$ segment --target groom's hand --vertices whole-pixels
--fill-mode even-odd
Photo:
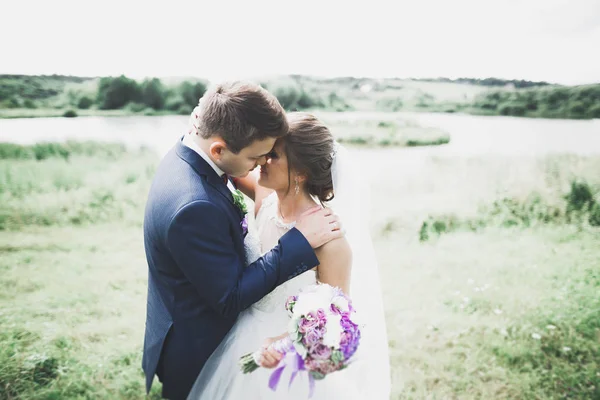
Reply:
[[[322,208],[317,206],[303,213],[297,221],[296,228],[302,233],[309,243],[314,249],[318,248],[330,241],[344,236],[343,230],[340,222],[338,216],[334,214],[332,210],[328,208]]]

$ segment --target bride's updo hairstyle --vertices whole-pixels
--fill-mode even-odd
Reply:
[[[333,159],[334,139],[328,128],[313,115],[301,112],[290,112],[288,116],[289,131],[287,135],[281,139],[284,144],[284,149],[288,162],[288,177],[290,189],[294,187],[291,181],[291,170],[306,176],[305,187],[309,194],[317,198],[321,203],[329,201],[334,198],[331,170]]]

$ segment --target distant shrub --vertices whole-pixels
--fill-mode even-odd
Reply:
[[[421,241],[428,241],[433,235],[437,236],[457,230],[476,230],[487,226],[500,227],[529,227],[541,224],[548,224],[583,223],[587,218],[588,224],[595,227],[600,226],[600,204],[595,200],[593,188],[587,183],[582,181],[572,181],[570,191],[562,198],[563,203],[553,203],[536,193],[532,194],[525,199],[505,198],[495,201],[490,205],[482,208],[476,217],[459,219],[454,216],[445,215],[431,216],[422,223],[418,236]]]
[[[134,112],[136,113],[144,111],[147,107],[145,104],[136,102],[132,102],[127,105],[126,109],[132,112]]]
[[[114,78],[109,77],[101,78],[98,89],[97,98],[97,103],[101,109],[119,109],[131,102],[139,102],[142,97],[141,89],[137,82],[122,75],[120,77]]]
[[[33,100],[29,99],[25,99],[23,103],[23,107],[30,109],[33,109],[37,108]]]
[[[163,109],[165,105],[166,95],[166,91],[161,81],[156,78],[145,80],[141,85],[141,100],[146,106],[151,108],[155,110],[159,110]]]
[[[32,150],[31,146],[26,146],[10,143],[0,143],[0,159],[30,159],[34,158],[34,154]]]
[[[380,111],[386,111],[393,112],[400,111],[403,107],[403,103],[401,98],[385,98],[377,100],[376,105],[376,109]]]
[[[19,108],[21,105],[19,101],[16,97],[13,96],[3,102],[3,106],[7,108]]]
[[[600,118],[600,84],[568,87],[562,87],[552,86],[531,88],[520,90],[508,90],[487,92],[476,96],[472,104],[475,109],[497,112],[499,115],[544,117],[551,118],[571,118],[575,119],[588,118]]]
[[[503,104],[498,108],[500,115],[509,116],[524,116],[526,112],[526,107],[522,105],[508,104]]]
[[[422,242],[428,241],[433,236],[439,236],[444,233],[455,231],[463,227],[471,225],[460,220],[454,215],[441,215],[443,216],[430,217],[422,223],[419,232],[419,240]]]
[[[285,109],[289,111],[295,111],[313,108],[320,108],[325,106],[319,97],[313,93],[308,91],[300,84],[292,81],[293,82],[277,83],[273,83],[271,86],[270,91],[278,100]]]
[[[207,89],[207,85],[203,82],[197,82],[193,83],[191,82],[185,81],[180,84],[178,89],[180,96],[183,101],[188,107],[188,114],[199,104],[199,99],[203,96]]]
[[[569,193],[565,197],[567,204],[566,209],[566,213],[570,214],[574,212],[590,210],[596,203],[594,197],[593,192],[591,187],[588,183],[584,182],[576,181],[571,182],[571,188]]]
[[[40,142],[33,145],[21,145],[10,143],[0,143],[0,159],[29,159],[44,160],[50,158],[59,158],[68,159],[71,155],[94,156],[106,157],[114,159],[124,154],[127,150],[124,144],[118,143],[103,143],[91,141],[68,141],[63,143],[53,142]]]
[[[587,111],[587,112],[586,116],[589,118],[596,118],[600,119],[600,102],[596,102],[598,103],[592,105]]]
[[[188,105],[182,104],[177,110],[177,114],[182,115],[188,115],[192,112],[191,111]]]
[[[568,113],[569,117],[574,118],[584,118],[586,115],[586,108],[585,104],[581,101],[575,101],[568,105]]]
[[[599,227],[600,225],[600,203],[595,203],[593,207],[591,208],[588,221],[591,226]]]
[[[341,143],[345,143],[357,145],[363,145],[372,143],[373,139],[372,137],[352,136],[348,137],[341,137],[337,138],[337,141]]]
[[[180,110],[183,106],[188,111],[186,112],[191,112],[192,108],[184,102],[184,100],[179,95],[175,95],[168,98],[167,99],[165,103],[165,109],[172,111],[176,111]]]
[[[90,97],[86,96],[82,96],[78,101],[77,106],[79,109],[88,109],[93,105],[93,101]]]
[[[440,145],[447,144],[451,141],[449,136],[444,136],[438,138],[427,140],[411,139],[407,140],[406,144],[410,147],[423,146]]]
[[[77,112],[75,110],[69,109],[70,110],[66,110],[63,114],[63,117],[69,118],[73,118],[78,116]]]
[[[46,142],[48,143],[41,142],[35,144],[31,146],[34,156],[35,160],[43,160],[49,158],[56,157],[66,159],[70,156],[70,150],[64,144],[58,143]]]

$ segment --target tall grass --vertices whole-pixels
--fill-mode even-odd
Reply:
[[[31,146],[0,145],[0,310],[0,399],[122,398],[137,399],[144,395],[140,364],[146,278],[142,248],[139,234],[146,195],[157,160],[156,155],[146,150],[129,151],[119,144],[86,142],[36,144]]]
[[[600,333],[598,272],[600,268],[600,228],[589,220],[597,204],[600,186],[600,158],[596,156],[554,155],[535,157],[493,156],[479,157],[417,156],[404,151],[381,151],[373,179],[372,210],[377,225],[376,248],[382,272],[393,370],[394,399],[452,398],[463,399],[557,399],[566,398],[589,399],[599,398]]]
[[[393,369],[394,399],[450,398],[471,399],[485,398],[504,399],[596,399],[600,394],[600,348],[598,344],[600,332],[600,297],[598,233],[591,230],[578,231],[574,226],[543,226],[526,230],[489,228],[480,232],[458,232],[440,237],[437,241],[420,244],[413,242],[399,246],[398,236],[391,236],[377,244],[386,276],[383,283],[389,302],[386,310]]]
[[[120,219],[140,223],[141,206],[145,200],[143,194],[152,176],[156,156],[148,151],[128,152],[123,145],[89,142],[69,142],[67,143],[46,143],[29,146],[22,146],[10,144],[0,144],[0,230],[14,230],[33,225],[49,226],[60,225],[75,225]]]

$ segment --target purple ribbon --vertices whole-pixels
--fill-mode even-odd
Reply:
[[[284,358],[280,361],[279,365],[271,375],[269,379],[269,388],[274,391],[276,390],[284,370],[288,368],[291,373],[290,380],[288,384],[288,389],[290,388],[294,380],[299,373],[303,371],[307,371],[303,359],[292,346],[286,348]],[[309,380],[309,398],[313,398],[315,382],[313,377],[310,373],[308,374]],[[290,342],[284,344],[291,344],[291,340]]]

